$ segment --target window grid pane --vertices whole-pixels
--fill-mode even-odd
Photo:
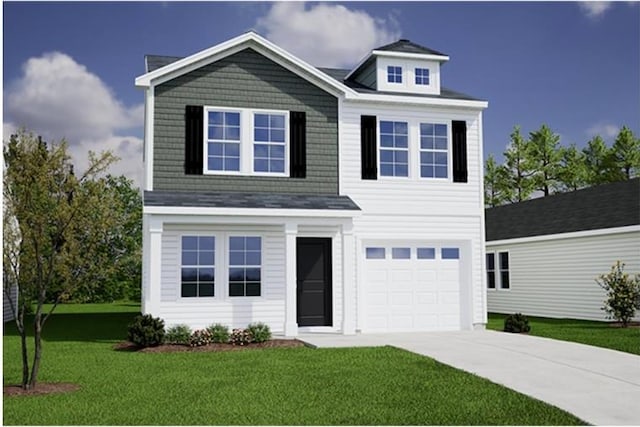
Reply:
[[[500,287],[503,289],[510,289],[510,284],[509,261],[509,252],[499,252],[498,257],[500,273]]]
[[[447,125],[443,124],[421,123],[420,126],[420,176],[424,178],[448,178],[448,132]]]
[[[486,256],[487,283],[488,289],[495,289],[495,278],[496,280],[495,271],[495,253],[487,253]]]
[[[387,81],[390,83],[402,83],[402,67],[398,66],[388,66],[387,69]]]
[[[211,297],[215,296],[215,237],[211,236],[182,236],[182,242],[181,265],[181,297]]]
[[[261,237],[234,236],[229,238],[229,296],[261,296]]]
[[[385,248],[379,247],[369,247],[367,248],[366,249],[366,258],[369,259],[385,259]]]
[[[416,68],[415,71],[415,84],[418,85],[429,85],[429,69],[423,68]]]
[[[459,249],[457,248],[442,248],[441,251],[441,255],[442,259],[459,259]]]
[[[209,111],[207,115],[208,121],[208,148],[207,169],[217,171],[240,171],[240,112],[213,111]]]
[[[254,172],[284,173],[285,169],[285,147],[286,143],[285,130],[285,115],[281,114],[254,114]]]
[[[417,248],[417,258],[420,259],[435,259],[435,248]]]
[[[410,256],[411,252],[410,248],[392,248],[392,258],[395,259],[410,259]]]
[[[380,121],[380,176],[393,176],[408,177],[408,122]]]

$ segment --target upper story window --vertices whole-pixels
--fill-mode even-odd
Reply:
[[[420,176],[427,178],[448,178],[448,128],[446,124],[420,123]]]
[[[207,133],[207,139],[205,145],[205,173],[218,174],[263,174],[284,176],[288,171],[289,113],[284,111],[269,111],[249,109],[232,109],[213,107],[207,107],[205,117]]]
[[[429,85],[429,69],[427,68],[415,68],[415,84],[418,85]]]
[[[408,123],[399,121],[380,121],[380,175],[385,176],[408,177]]]
[[[285,173],[285,159],[286,143],[285,134],[286,128],[286,116],[283,114],[254,114],[254,172],[268,172]]]
[[[240,122],[240,112],[234,112],[213,110],[209,110],[207,116],[208,128],[207,147],[208,148],[207,165],[208,169],[212,171],[240,171],[240,139],[241,135]]]
[[[388,66],[387,69],[387,81],[390,83],[402,83],[402,67],[398,66]]]

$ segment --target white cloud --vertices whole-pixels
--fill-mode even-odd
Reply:
[[[612,5],[612,3],[608,1],[582,1],[578,3],[580,8],[589,18],[596,19],[601,17]]]
[[[122,159],[111,168],[110,172],[114,174],[124,173],[140,186],[142,177],[142,140],[137,137],[118,135],[124,131],[139,130],[143,126],[144,106],[140,104],[128,107],[119,101],[103,81],[69,56],[59,52],[52,52],[28,60],[23,66],[23,75],[8,86],[5,96],[5,116],[10,120],[3,123],[4,139],[19,126],[24,126],[28,130],[43,136],[47,140],[59,140],[64,138],[68,141],[70,150],[79,172],[88,165],[87,150],[98,152],[109,150]]]
[[[393,15],[389,15],[385,18],[375,18],[363,11],[349,9],[342,5],[330,4],[319,4],[309,7],[303,2],[282,2],[274,4],[265,16],[258,19],[256,25],[259,31],[264,31],[266,38],[290,52],[315,66],[331,66],[335,67],[352,66],[365,56],[371,49],[397,40],[400,35],[399,25]]]
[[[586,133],[589,137],[593,137],[599,135],[604,139],[611,139],[615,138],[618,134],[622,126],[615,125],[610,123],[601,122],[603,123],[598,123],[592,126],[587,129]]]

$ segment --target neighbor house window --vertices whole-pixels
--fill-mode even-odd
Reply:
[[[429,85],[429,69],[425,68],[415,68],[415,84],[418,85]]]
[[[495,261],[495,253],[487,253],[486,256],[487,283],[488,289],[495,289],[496,285]]]
[[[207,139],[208,150],[207,163],[208,170],[215,171],[240,171],[240,147],[241,135],[240,112],[219,111],[215,110],[208,110],[207,117],[208,128]]]
[[[367,248],[366,249],[366,258],[369,259],[385,259],[385,248],[379,247],[369,247]]]
[[[385,176],[408,177],[408,123],[397,121],[380,121],[380,175]]]
[[[261,296],[261,254],[262,250],[261,237],[233,236],[229,238],[229,296],[233,297],[242,296]]]
[[[253,148],[254,162],[254,172],[267,172],[284,173],[285,169],[286,127],[286,116],[283,114],[256,114],[254,116],[254,144]]]
[[[402,67],[398,66],[388,66],[387,69],[387,81],[390,83],[402,83]]]
[[[448,130],[446,124],[421,123],[420,126],[420,176],[427,178],[448,178]]]
[[[510,289],[510,283],[509,260],[509,252],[499,252],[498,257],[499,261],[500,279],[500,287],[503,289]]]
[[[181,240],[181,297],[213,297],[215,293],[215,237],[211,236],[183,236]]]

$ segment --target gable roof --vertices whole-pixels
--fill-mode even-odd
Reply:
[[[270,59],[292,72],[333,94],[348,93],[353,92],[351,89],[331,78],[317,69],[264,38],[252,30],[239,36],[186,57],[173,60],[177,57],[151,57],[151,65],[147,56],[147,72],[134,80],[137,87],[148,87],[165,82],[208,64],[215,62],[245,49],[250,48]],[[152,71],[150,65],[154,67]]]
[[[485,209],[486,242],[527,237],[557,234],[580,231],[595,230],[636,225],[640,225],[640,178],[596,186],[567,193],[563,193],[518,203]]]
[[[397,41],[374,49],[374,51],[391,51],[396,52],[417,54],[430,55],[440,56],[447,57],[447,55],[436,50],[414,43],[407,39],[401,39]]]

